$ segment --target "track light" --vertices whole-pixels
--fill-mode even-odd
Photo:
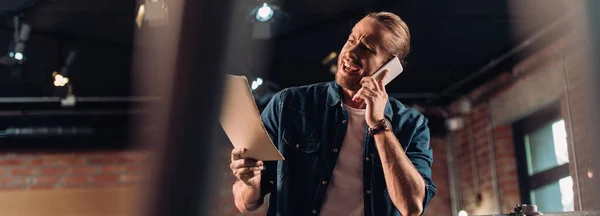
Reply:
[[[266,3],[263,3],[262,7],[260,7],[257,11],[256,15],[256,19],[261,22],[265,22],[269,20],[273,17],[274,12],[273,8]]]
[[[21,16],[15,16],[13,20],[14,22],[14,30],[13,39],[10,43],[8,53],[7,55],[0,58],[0,64],[2,64],[11,67],[12,74],[16,76],[20,75],[20,70],[22,69],[18,65],[23,63],[26,59],[25,53],[26,43],[28,41],[31,30],[31,26],[23,22]]]
[[[266,3],[262,3],[250,12],[253,25],[253,30],[252,34],[254,39],[269,39],[277,36],[283,33],[287,27],[289,22],[289,15],[277,6]]]
[[[14,58],[19,61],[22,61],[24,59],[24,55],[20,52],[16,52],[14,55]]]
[[[69,83],[69,78],[66,77],[59,74],[57,73],[59,72],[53,72],[54,82],[54,86],[58,87],[62,87]]]
[[[71,49],[69,53],[65,59],[65,62],[58,71],[55,71],[52,73],[54,89],[54,94],[59,97],[67,99],[73,96],[73,90],[70,79],[67,77],[69,73],[70,68],[78,54],[78,51]],[[68,99],[63,105],[64,106],[71,105]]]

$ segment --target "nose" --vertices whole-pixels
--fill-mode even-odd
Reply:
[[[354,60],[358,59],[358,46],[354,45],[349,45],[349,46],[344,54],[344,57],[349,60],[353,60],[354,63]]]

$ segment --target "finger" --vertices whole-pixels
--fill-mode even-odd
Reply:
[[[358,102],[361,100],[369,101],[371,99],[377,95],[374,90],[373,90],[366,88],[362,88],[354,95],[353,100],[357,102]]]
[[[230,169],[235,169],[245,167],[256,167],[261,166],[263,165],[262,161],[257,161],[253,159],[240,159],[232,162],[230,166],[232,168]]]
[[[362,94],[367,96],[368,97],[373,97],[377,96],[377,91],[375,90],[370,89],[366,88],[368,89],[364,89],[362,93]]]
[[[380,90],[385,90],[385,86],[384,82],[387,78],[389,75],[389,70],[385,69],[383,72],[383,76],[381,80],[377,80],[377,84]]]
[[[352,100],[356,102],[360,102],[361,96],[364,88],[360,88],[362,89],[359,89],[353,97]]]
[[[371,77],[363,77],[360,83],[362,87],[366,87],[374,90],[378,90],[379,88],[379,87],[375,78]]]
[[[236,148],[232,150],[231,160],[234,161],[234,160],[238,160],[242,158],[242,154],[248,149],[245,148]]]
[[[248,174],[253,173],[256,171],[260,171],[264,169],[264,167],[260,166],[262,167],[248,167],[237,169],[233,171],[235,175],[239,177],[239,176]]]

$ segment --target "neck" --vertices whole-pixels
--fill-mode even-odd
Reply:
[[[360,109],[365,109],[366,107],[366,103],[365,105],[364,101],[357,102],[352,100],[353,96],[355,95],[357,91],[353,91],[345,89],[342,89],[342,100],[344,104],[353,108]]]

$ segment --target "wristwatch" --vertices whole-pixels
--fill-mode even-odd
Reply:
[[[368,131],[371,136],[372,136],[384,131],[388,131],[392,129],[392,126],[390,122],[385,118],[384,119],[380,121],[377,125],[371,128],[370,126],[368,130]]]

